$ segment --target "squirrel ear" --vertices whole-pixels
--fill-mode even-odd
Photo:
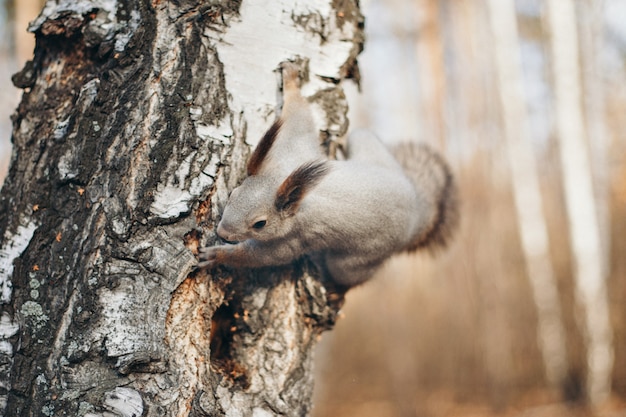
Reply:
[[[296,213],[302,200],[307,193],[328,173],[329,167],[325,162],[314,161],[302,165],[290,174],[283,182],[278,189],[275,201],[275,208],[280,212],[288,215],[292,215]]]
[[[247,165],[247,172],[248,176],[257,175],[268,153],[276,139],[282,125],[282,119],[277,119],[264,135],[258,144],[250,158]]]

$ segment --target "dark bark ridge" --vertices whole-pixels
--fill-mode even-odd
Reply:
[[[0,262],[20,238],[24,246],[9,264],[0,263],[0,274],[11,278],[0,283],[3,295],[0,306],[5,331],[0,337],[11,345],[0,351],[1,398],[7,399],[5,415],[101,415],[106,411],[119,415],[223,415],[233,409],[247,410],[240,415],[306,415],[310,409],[312,348],[318,335],[333,324],[343,296],[328,291],[316,278],[315,267],[305,261],[279,271],[225,271],[215,277],[195,270],[194,249],[215,239],[213,228],[228,191],[244,174],[249,147],[245,144],[246,120],[231,108],[216,42],[206,33],[222,33],[239,10],[239,1],[206,4],[198,1],[154,2],[130,1],[51,1],[30,28],[37,34],[35,59],[13,80],[25,93],[14,116],[13,153],[10,171],[0,197]],[[346,130],[345,116],[339,129]]]

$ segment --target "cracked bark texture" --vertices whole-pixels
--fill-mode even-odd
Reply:
[[[355,60],[362,46],[362,18],[356,0],[309,1],[302,5],[288,0],[259,4],[237,1],[49,0],[30,28],[37,36],[34,60],[12,79],[25,93],[14,117],[12,164],[0,196],[0,413],[7,416],[302,416],[310,413],[312,388],[312,349],[319,334],[332,326],[343,297],[317,277],[315,266],[305,260],[281,269],[207,272],[194,270],[196,247],[215,243],[214,227],[230,190],[243,178],[246,156],[280,109],[279,63],[286,60],[298,61],[309,77],[302,90],[313,101],[322,139],[330,143],[347,131],[346,104],[339,81],[359,75]]]

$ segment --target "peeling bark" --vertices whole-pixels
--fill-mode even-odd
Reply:
[[[304,260],[288,268],[257,271],[222,271],[214,276],[194,269],[196,248],[216,241],[214,226],[230,189],[242,179],[249,149],[271,123],[280,105],[279,62],[295,59],[308,69],[309,78],[302,91],[314,102],[322,138],[331,142],[347,130],[346,104],[339,82],[358,73],[355,61],[362,44],[362,18],[356,1],[294,3],[284,0],[261,5],[238,2],[95,0],[88,1],[50,0],[30,28],[38,38],[34,60],[12,79],[25,93],[13,119],[13,153],[10,171],[0,195],[0,309],[0,408],[6,416],[105,416],[219,416],[307,415],[312,403],[312,351],[317,335],[333,325],[342,294],[324,284],[314,265]]]

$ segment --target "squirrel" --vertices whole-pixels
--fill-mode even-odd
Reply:
[[[309,104],[300,91],[298,67],[293,63],[282,64],[284,104],[281,115],[267,131],[253,152],[247,164],[247,178],[231,193],[217,228],[217,234],[228,244],[200,248],[198,268],[212,268],[218,265],[250,268],[285,265],[306,255],[321,263],[334,282],[348,288],[367,281],[392,254],[424,248],[437,249],[447,244],[458,222],[457,190],[448,166],[440,156],[425,145],[403,144],[395,148],[393,153],[373,134],[365,130],[358,130],[348,135],[346,160],[330,160],[323,151]]]

